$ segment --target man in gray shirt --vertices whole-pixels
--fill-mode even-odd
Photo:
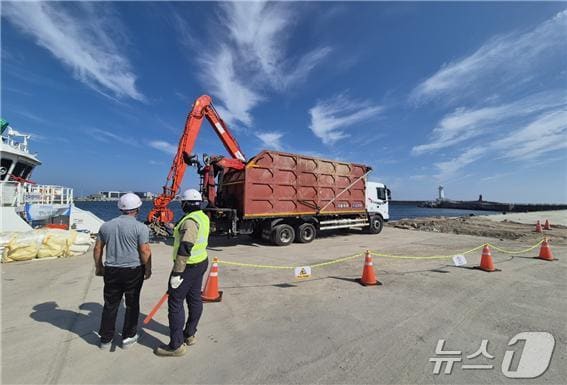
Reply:
[[[126,308],[122,333],[122,347],[126,348],[137,342],[139,335],[137,331],[139,312],[139,298],[144,279],[148,279],[151,275],[151,252],[149,244],[149,230],[147,226],[135,219],[143,202],[136,194],[127,193],[118,200],[118,207],[121,211],[122,215],[102,225],[100,229],[93,253],[96,275],[104,277],[104,305],[99,333],[100,337],[100,349],[108,349],[114,336],[116,318],[119,306],[124,295]],[[106,252],[104,266],[102,261],[103,251],[106,246]]]

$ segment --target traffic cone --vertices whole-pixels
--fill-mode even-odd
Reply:
[[[357,280],[360,284],[364,286],[368,286],[381,285],[380,281],[377,281],[375,273],[373,266],[372,255],[371,257],[370,251],[367,250],[365,254],[365,260],[362,274],[361,278]]]
[[[478,268],[484,271],[488,272],[492,272],[497,271],[494,266],[493,259],[491,253],[491,251],[488,245],[489,244],[485,244],[483,249],[482,251],[480,267],[479,265]]]
[[[204,291],[202,292],[201,297],[204,302],[221,302],[223,292],[218,290],[218,258],[215,257],[208,277],[206,282]]]
[[[540,248],[539,256],[537,257],[536,258],[548,261],[552,261],[556,259],[554,257],[553,255],[548,241],[545,237]]]
[[[544,230],[551,230],[551,226],[548,220],[546,219],[545,223],[543,227]]]
[[[538,220],[536,224],[535,232],[540,233],[542,233],[542,227],[539,220]]]

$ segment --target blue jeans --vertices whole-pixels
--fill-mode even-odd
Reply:
[[[168,283],[168,291],[169,295],[168,302],[168,315],[170,331],[170,348],[175,350],[181,346],[186,338],[195,335],[198,323],[202,314],[203,304],[201,297],[201,291],[203,278],[208,266],[208,259],[199,263],[187,265],[182,276],[183,280],[181,284],[178,288],[174,289]],[[184,302],[188,304],[189,315],[187,321],[185,321],[185,315]]]

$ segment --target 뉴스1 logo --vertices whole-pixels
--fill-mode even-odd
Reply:
[[[551,361],[556,339],[549,333],[545,332],[523,332],[512,337],[508,343],[508,346],[514,346],[520,341],[525,341],[522,351],[507,350],[504,355],[501,366],[501,370],[503,375],[509,378],[535,378],[543,374],[548,368]],[[462,352],[458,351],[444,350],[445,346],[445,339],[440,339],[437,343],[435,350],[436,357],[429,358],[429,361],[434,363],[433,374],[437,375],[441,373],[443,363],[445,363],[444,374],[451,374],[456,363],[462,362]],[[475,359],[475,363],[462,364],[460,368],[464,370],[492,370],[495,366],[491,364],[479,364],[477,357],[481,356],[488,360],[492,360],[496,357],[489,353],[488,348],[488,340],[483,339],[478,349],[472,354],[465,356],[471,361]],[[519,354],[519,362],[516,368],[512,370],[515,353]]]

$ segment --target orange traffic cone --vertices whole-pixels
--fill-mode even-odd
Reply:
[[[480,267],[479,265],[478,268],[484,271],[488,272],[492,272],[497,271],[494,266],[493,259],[491,253],[491,251],[488,245],[489,244],[485,244],[483,249],[482,251]]]
[[[542,233],[542,227],[539,220],[538,220],[536,224],[535,232],[540,233]]]
[[[548,261],[552,261],[556,259],[554,257],[553,255],[548,241],[547,238],[544,238],[544,242],[543,240],[540,250],[538,258],[537,256],[536,258]]]
[[[546,219],[545,223],[543,227],[544,230],[551,230],[551,226],[548,220]]]
[[[206,282],[204,291],[202,292],[201,297],[204,302],[221,302],[223,292],[218,290],[218,258],[215,257],[208,277]]]
[[[361,285],[365,286],[382,285],[376,278],[375,272],[373,266],[372,255],[371,257],[370,251],[367,250],[365,254],[365,260],[362,274],[361,279],[357,280]]]

